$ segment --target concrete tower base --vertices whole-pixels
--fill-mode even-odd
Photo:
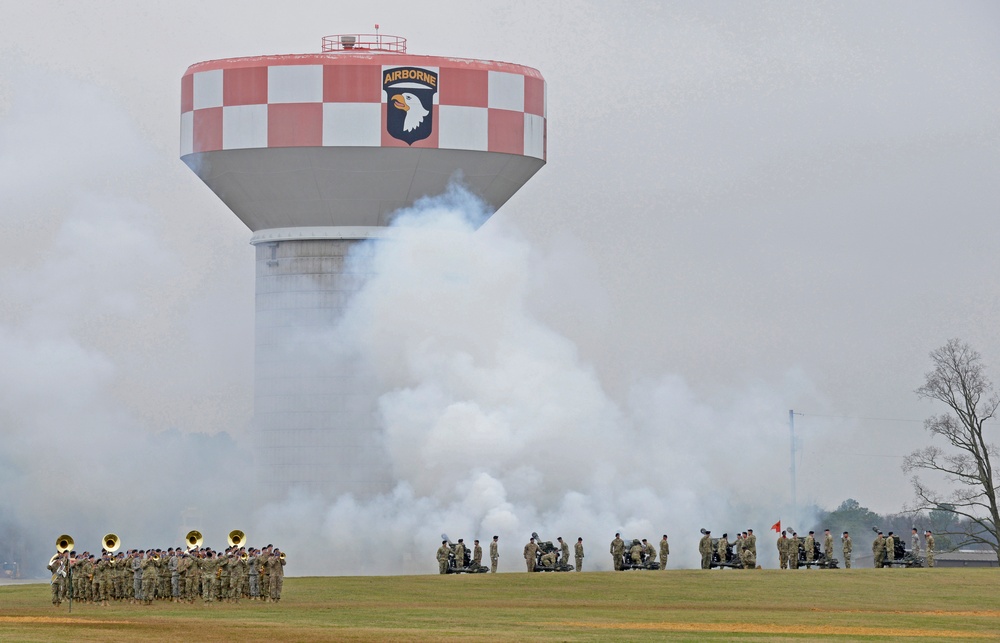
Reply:
[[[371,385],[359,364],[356,348],[343,345],[334,331],[348,304],[369,274],[371,241],[386,232],[378,228],[313,227],[260,230],[250,240],[256,249],[256,325],[254,437],[257,479],[263,499],[279,499],[295,488],[329,497],[348,492],[363,498],[386,490],[391,486],[382,440],[375,421],[376,398]]]

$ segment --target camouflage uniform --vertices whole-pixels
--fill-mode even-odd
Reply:
[[[642,560],[642,554],[644,549],[640,543],[634,543],[629,551],[630,558],[633,564],[641,564]]]
[[[913,557],[918,557],[920,550],[920,545],[919,536],[915,528],[914,530],[913,528],[911,536],[911,549]]]
[[[217,596],[220,601],[229,599],[230,582],[232,557],[227,553],[221,554],[218,560],[219,571],[218,576],[218,591]]]
[[[645,563],[650,563],[655,562],[657,557],[656,550],[651,544],[647,542],[645,547],[646,557]]]
[[[482,549],[478,541],[474,544],[473,555],[473,566],[477,567],[481,565],[482,553]]]
[[[613,558],[613,566],[614,570],[619,571],[622,569],[623,558],[625,550],[625,544],[618,533],[615,538],[611,543],[610,548],[610,552]]]
[[[252,553],[248,559],[247,563],[249,587],[249,591],[250,601],[259,598],[260,594],[259,582],[260,574],[258,564],[258,557],[256,554]]]
[[[261,595],[265,601],[269,600],[269,577],[266,570],[267,568],[267,563],[272,553],[266,549],[259,558],[260,574],[260,589]],[[447,567],[447,560],[446,558],[445,566]]]
[[[777,540],[777,547],[780,569],[787,569],[788,563],[788,540],[784,531],[782,534]]]
[[[201,552],[190,555],[190,565],[188,569],[186,588],[186,597],[189,601],[193,601],[202,595],[201,591],[203,563]]]
[[[442,544],[437,551],[436,558],[439,563],[439,574],[447,574],[448,561],[450,550],[446,543],[442,543]]]
[[[710,533],[705,534],[699,542],[699,552],[701,555],[701,569],[710,569],[712,557],[712,548],[710,534]]]
[[[823,549],[825,558],[829,560],[833,558],[833,541],[832,534],[826,529],[824,536],[824,542]]]
[[[928,531],[925,536],[926,554],[927,565],[930,569],[934,567],[934,539],[932,534]]]
[[[882,534],[878,534],[873,543],[872,548],[875,568],[880,568],[884,567],[885,548],[886,542]]]
[[[133,556],[131,560],[131,568],[133,572],[133,592],[132,596],[134,600],[143,600],[143,594],[142,590],[143,586],[143,568],[142,563],[144,559],[142,554],[140,553]]]
[[[490,545],[491,571],[491,573],[496,573],[498,564],[498,560],[499,556],[498,551],[498,542],[495,538]]]
[[[229,596],[232,601],[237,602],[246,594],[246,579],[248,562],[243,560],[241,552],[235,552],[230,567],[230,581]]]
[[[745,540],[744,547],[749,548],[753,555],[755,559],[757,554],[756,549],[756,535],[750,531],[750,532]]]
[[[895,548],[896,540],[894,535],[890,534],[885,540],[885,557],[887,561],[891,562],[895,561]]]
[[[660,542],[660,569],[662,570],[666,569],[669,553],[669,545],[668,540],[665,535]]]
[[[540,565],[544,567],[554,567],[557,559],[557,551],[551,551],[541,556],[540,561]]]
[[[814,559],[815,541],[813,534],[810,532],[805,539],[804,543],[805,551],[805,558],[806,562],[813,562]]]
[[[787,552],[788,556],[788,563],[789,569],[798,569],[799,563],[800,543],[798,539],[797,534],[793,532],[792,536],[789,540]]]
[[[756,565],[756,559],[751,549],[745,546],[741,554],[741,562],[745,570],[746,569],[755,569]]]
[[[532,538],[526,545],[523,552],[526,565],[527,572],[533,572],[536,564],[536,555],[539,548]]]
[[[272,555],[269,559],[268,564],[269,586],[270,599],[275,602],[280,600],[283,586],[284,567],[287,562],[278,555]]]
[[[578,540],[574,547],[575,567],[577,572],[582,572],[582,567],[584,555],[584,547],[582,541]]]
[[[559,542],[561,543],[560,552],[560,558],[559,562],[563,565],[569,565],[570,554],[569,549],[569,545],[564,541],[560,539]]]
[[[465,567],[465,556],[466,548],[461,538],[456,546],[455,555],[455,560],[456,568],[461,568]]]
[[[848,533],[847,535],[842,536],[842,549],[844,558],[845,568],[850,570],[851,566],[851,556],[853,547],[851,538]]]
[[[170,574],[170,579],[171,597],[173,601],[178,601],[180,598],[180,571],[179,567],[180,561],[178,554],[174,551],[170,556],[167,562],[168,570]]]
[[[158,569],[158,561],[154,560],[153,556],[148,556],[142,560],[142,590],[143,598],[147,604],[151,603],[156,596],[157,587],[159,582]]]
[[[204,602],[214,602],[217,594],[217,575],[219,567],[219,559],[215,558],[212,553],[208,553],[205,558],[201,561],[202,594]]]
[[[729,544],[725,533],[718,541],[716,549],[716,552],[720,558],[720,562],[726,562]]]
[[[48,567],[48,569],[53,575],[51,580],[52,604],[59,606],[64,599],[66,590],[67,562],[68,557],[58,556]]]

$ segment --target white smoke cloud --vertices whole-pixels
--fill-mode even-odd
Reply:
[[[486,544],[495,535],[501,536],[501,569],[521,571],[520,549],[534,530],[547,540],[585,538],[588,569],[610,569],[606,548],[614,533],[658,541],[663,532],[673,536],[671,566],[696,566],[698,527],[712,528],[715,534],[751,527],[762,537],[787,503],[787,434],[777,418],[783,417],[782,393],[808,385],[798,373],[773,386],[761,384],[701,401],[677,374],[635,381],[621,399],[614,399],[573,341],[539,319],[535,307],[559,296],[564,282],[575,276],[538,272],[539,267],[560,265],[559,257],[538,257],[539,251],[500,225],[479,226],[485,205],[455,185],[445,195],[421,201],[396,215],[392,239],[367,247],[354,258],[370,276],[328,338],[329,352],[320,359],[354,358],[378,394],[378,422],[395,485],[394,490],[371,499],[347,494],[330,501],[297,493],[259,513],[257,528],[291,551],[308,551],[319,533],[330,548],[306,561],[290,561],[291,573],[433,573],[441,532]],[[386,547],[373,560],[371,542]],[[761,547],[764,563],[773,547]]]

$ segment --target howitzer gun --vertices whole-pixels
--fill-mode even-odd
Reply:
[[[839,560],[831,556],[828,558],[821,549],[818,539],[813,539],[813,549],[811,558],[807,556],[806,537],[798,536],[793,541],[793,546],[797,546],[798,567],[811,567],[813,566],[824,569],[835,569],[839,568]]]
[[[743,569],[743,563],[740,557],[734,553],[735,542],[727,542],[727,546],[724,549],[723,556],[719,552],[719,544],[721,539],[717,538],[712,538],[710,542],[712,547],[712,559],[710,565],[710,569],[715,568],[722,568]]]
[[[914,554],[911,550],[907,550],[902,537],[894,534],[893,536],[894,544],[891,559],[887,548],[883,561],[883,567],[899,566],[909,568],[923,567],[925,559]],[[878,527],[872,527],[873,532],[879,533]]]
[[[570,564],[568,560],[562,560],[559,558],[561,551],[559,546],[551,541],[542,541],[536,532],[532,532],[532,536],[538,546],[535,563],[533,571],[540,572],[564,572],[573,571],[574,567]]]
[[[465,546],[463,541],[464,553],[459,561],[458,550],[458,544],[450,541],[446,534],[442,534],[442,540],[447,541],[450,551],[448,565],[446,573],[485,573],[489,571],[489,567],[475,564],[472,560],[472,553],[469,547]]]
[[[654,560],[654,557],[649,555],[641,540],[635,538],[630,540],[625,540],[626,546],[622,561],[621,570],[656,570],[660,569],[660,564]],[[635,559],[632,553],[634,549],[640,560]]]

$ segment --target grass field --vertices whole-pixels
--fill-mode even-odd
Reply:
[[[152,606],[74,604],[73,613],[51,606],[48,584],[0,587],[0,641],[371,641],[400,640],[408,642],[454,640],[508,641],[797,640],[1000,640],[1000,570],[989,569],[806,570],[696,571],[574,573],[372,577],[311,577],[286,579],[284,597],[279,604],[176,604],[160,602]]]

